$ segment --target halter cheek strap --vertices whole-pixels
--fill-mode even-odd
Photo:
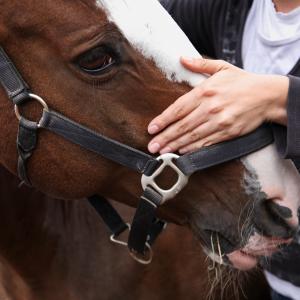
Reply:
[[[226,142],[204,148],[192,153],[180,157],[174,154],[166,154],[157,158],[104,136],[74,121],[59,113],[49,109],[45,101],[37,95],[31,94],[27,85],[3,49],[0,46],[0,82],[6,92],[8,97],[15,106],[16,115],[19,120],[19,126],[17,142],[18,156],[18,173],[21,180],[28,184],[31,184],[27,174],[27,163],[37,145],[37,140],[39,128],[43,128],[63,137],[67,140],[116,163],[134,170],[142,174],[142,184],[144,191],[135,214],[131,227],[126,224],[105,198],[98,196],[92,197],[88,200],[100,215],[112,233],[111,240],[120,244],[126,244],[134,258],[141,263],[149,263],[152,258],[151,245],[165,226],[165,222],[156,219],[156,211],[158,207],[178,194],[188,182],[189,176],[198,171],[236,159],[258,150],[272,143],[273,139],[272,131],[268,125],[264,125],[248,135]],[[43,115],[39,123],[27,120],[20,115],[18,107],[26,101],[37,100],[43,107]],[[178,175],[178,179],[171,189],[166,190],[159,187],[155,181],[158,176],[164,171],[166,167],[171,167]],[[130,227],[128,244],[117,240],[118,236]]]
[[[29,97],[29,90],[27,85],[9,58],[0,46],[0,81],[8,97],[12,102],[13,104],[18,105],[26,101]],[[37,123],[29,121],[23,118],[20,118],[19,123],[18,135],[17,139],[18,161],[18,174],[22,181],[29,185],[30,183],[27,173],[26,169],[26,164],[36,146],[37,140]]]
[[[23,103],[27,99],[29,98],[29,89],[26,83],[21,76],[16,68],[7,55],[4,50],[0,46],[0,80],[2,85],[5,90],[7,95],[12,102],[16,105]]]
[[[22,117],[21,117],[19,121],[19,126],[17,139],[18,161],[18,170],[19,178],[25,183],[30,186],[31,184],[30,180],[27,173],[27,163],[34,151],[37,145],[37,141],[38,127],[36,122],[32,122]]]

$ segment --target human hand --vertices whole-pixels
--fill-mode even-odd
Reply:
[[[176,101],[150,123],[147,130],[151,134],[157,134],[148,145],[148,149],[152,153],[160,152],[160,154],[178,151],[182,154],[207,146],[237,137],[249,133],[266,121],[270,121],[285,124],[287,119],[286,104],[289,82],[288,77],[275,75],[258,75],[247,72],[224,61],[204,59],[186,59],[182,58],[181,62],[188,69],[194,72],[210,74],[209,78]]]

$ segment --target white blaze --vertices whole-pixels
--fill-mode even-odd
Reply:
[[[193,86],[195,86],[205,79],[203,75],[192,73],[181,66],[180,61],[180,56],[193,57],[201,57],[201,56],[180,28],[167,12],[161,5],[158,0],[96,0],[97,5],[101,8],[105,10],[108,16],[109,20],[116,24],[120,30],[130,43],[134,47],[143,55],[147,58],[152,59],[160,70],[166,75],[169,80],[173,80],[179,82],[186,82]]]

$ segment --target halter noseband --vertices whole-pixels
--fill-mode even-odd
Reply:
[[[64,138],[69,141],[119,164],[134,170],[142,174],[142,186],[144,190],[131,225],[126,224],[107,200],[100,196],[89,197],[89,201],[100,215],[111,231],[111,240],[116,243],[128,246],[130,253],[138,262],[146,264],[151,262],[152,256],[151,245],[165,226],[165,222],[156,218],[156,209],[165,202],[175,197],[185,186],[188,182],[189,176],[198,171],[206,169],[241,157],[265,147],[273,142],[273,137],[271,129],[268,125],[264,125],[248,135],[229,141],[201,149],[195,152],[181,156],[169,153],[156,158],[143,152],[104,136],[67,118],[63,115],[50,109],[45,101],[40,97],[31,93],[29,88],[4,50],[0,46],[0,82],[9,98],[15,106],[16,115],[19,121],[19,127],[17,140],[18,158],[18,173],[21,180],[30,186],[30,181],[27,175],[27,162],[36,148],[39,128],[46,129]],[[28,101],[37,100],[43,107],[42,119],[38,122],[33,122],[21,116],[19,106]],[[158,186],[155,180],[167,167],[171,167],[178,175],[178,180],[170,189],[166,190]],[[130,228],[128,244],[117,239],[119,235]]]

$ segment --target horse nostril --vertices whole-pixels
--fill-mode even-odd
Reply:
[[[297,230],[299,226],[299,217],[296,208],[290,208],[289,206],[283,205],[281,204],[284,203],[288,203],[288,201],[286,199],[285,201],[281,199],[272,199],[273,206],[272,208],[275,214],[281,218],[289,227],[295,229],[293,230]],[[292,202],[290,205],[293,206]]]
[[[266,199],[257,202],[254,207],[254,212],[253,217],[256,228],[260,234],[273,237],[289,238],[295,234],[296,228],[292,227],[287,221],[292,217],[292,211],[288,207],[279,205],[276,201],[276,199]]]
[[[284,220],[292,217],[292,211],[288,208],[284,206],[281,206],[272,199],[269,199],[265,201],[267,208],[272,215],[276,218],[279,220]]]

